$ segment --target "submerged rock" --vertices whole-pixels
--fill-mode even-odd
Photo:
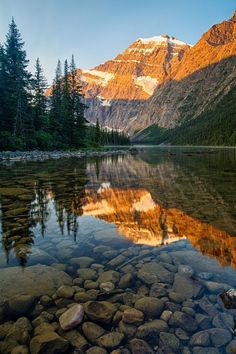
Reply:
[[[1,291],[0,294],[0,303],[8,300],[12,297],[17,295],[17,296],[25,294],[33,296],[51,295],[62,285],[71,285],[72,281],[71,277],[64,272],[57,270],[53,267],[41,265],[37,265],[28,267],[23,270],[18,267],[12,267],[1,269],[0,276]]]
[[[165,269],[161,264],[154,262],[148,262],[143,265],[138,272],[138,278],[148,285],[158,282],[161,282],[171,284],[173,283],[174,277],[173,273]]]
[[[166,353],[169,349],[169,352],[173,351],[174,352],[179,352],[180,341],[179,340],[175,335],[171,333],[161,332],[160,335],[160,339],[159,344],[165,351]]]
[[[93,262],[94,264],[94,259],[90,257],[79,257],[75,258],[72,258],[70,261],[71,264],[73,265],[77,265],[81,268],[88,268]]]
[[[182,275],[177,273],[175,276],[173,287],[173,291],[178,294],[182,296],[183,300],[184,299],[198,298],[201,295],[203,291],[203,287],[201,283],[197,280],[190,278],[185,275]]]
[[[125,310],[123,313],[122,319],[125,323],[137,325],[137,326],[143,323],[144,319],[144,315],[143,312],[133,308],[132,308]]]
[[[86,338],[93,343],[94,342],[95,342],[97,338],[101,337],[105,332],[105,329],[98,325],[92,322],[84,322],[82,326],[82,330]]]
[[[166,322],[162,320],[153,320],[153,321],[142,324],[144,325],[139,326],[135,337],[146,340],[149,343],[154,344],[158,344],[158,337],[161,331],[162,332],[166,332],[170,329],[169,328]]]
[[[8,313],[14,316],[26,315],[27,313],[37,301],[37,297],[31,295],[27,295],[21,294],[23,295],[18,295],[13,297],[9,299],[8,304]]]
[[[198,325],[195,319],[191,316],[187,314],[180,311],[175,311],[177,312],[174,312],[169,321],[169,325],[175,327],[179,327],[188,332],[195,332],[197,329]]]
[[[69,330],[80,324],[83,321],[84,311],[82,306],[78,304],[75,304],[75,305],[71,307],[60,316],[59,321],[61,326],[63,330]]]
[[[135,303],[135,308],[143,312],[147,318],[157,318],[161,313],[164,307],[163,301],[160,300],[160,299],[153,297],[144,297],[140,299],[138,299]]]
[[[236,309],[236,290],[234,289],[230,289],[224,292],[224,293],[220,295],[222,300],[224,304],[227,309]]]
[[[152,349],[148,344],[148,343],[143,340],[135,338],[136,339],[132,339],[129,343],[129,347],[132,353],[133,354],[154,354],[154,351]]]
[[[45,332],[44,334],[38,335],[34,337],[33,338],[30,343],[30,350],[31,354],[46,354],[44,353],[51,354],[64,353],[67,351],[69,344],[67,340],[61,337],[57,334],[54,332]]]
[[[124,338],[124,334],[122,333],[116,332],[113,332],[106,334],[101,337],[98,339],[98,343],[99,345],[108,349],[110,349],[117,348],[122,342]]]
[[[84,352],[88,347],[88,343],[86,339],[80,334],[80,332],[74,329],[63,333],[61,334],[75,349],[75,353],[78,350],[79,353],[84,353]]]
[[[89,301],[84,304],[84,310],[89,319],[93,321],[97,321],[101,323],[108,324],[111,322],[114,315],[116,311],[116,309],[115,305],[109,302],[105,301],[99,301],[101,302],[95,301]]]

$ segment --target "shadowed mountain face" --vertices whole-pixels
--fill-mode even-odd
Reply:
[[[135,130],[142,128],[154,123],[165,128],[173,128],[184,123],[185,121],[195,119],[207,110],[214,110],[214,108],[236,85],[236,11],[230,20],[229,20],[213,26],[209,31],[204,34],[197,44],[188,51],[179,65],[176,73],[172,79],[157,87],[153,95],[143,107],[139,113],[137,118],[132,126],[135,126]]]
[[[89,107],[86,114],[88,119],[94,122],[98,118],[102,125],[125,130],[131,134],[152,124],[165,128],[173,128],[182,124],[188,120],[195,119],[208,110],[212,110],[229,92],[235,88],[236,76],[236,13],[232,18],[214,26],[200,38],[197,44],[192,47],[172,38],[163,36],[137,40],[122,53],[115,58],[91,70],[85,71],[78,70],[78,76],[82,83]]]

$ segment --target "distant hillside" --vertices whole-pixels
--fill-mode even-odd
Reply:
[[[213,145],[236,146],[236,87],[225,96],[216,105],[213,110],[209,110],[203,113],[196,119],[185,122],[182,126],[172,129],[165,129],[161,128],[156,125],[152,125],[135,134],[133,138],[133,142],[140,142],[150,144],[157,144],[166,143],[174,145]]]

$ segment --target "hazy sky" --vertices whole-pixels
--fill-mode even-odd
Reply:
[[[236,8],[236,0],[98,0],[0,0],[0,42],[4,42],[9,23],[13,15],[22,35],[30,62],[30,70],[32,70],[37,57],[39,57],[45,71],[46,76],[50,81],[54,75],[56,63],[58,58],[63,60],[74,53],[77,66],[84,68],[89,68],[99,64],[113,57],[125,48],[136,39],[140,37],[148,37],[161,34],[168,34],[192,44],[196,43],[200,36],[213,24],[229,18]]]

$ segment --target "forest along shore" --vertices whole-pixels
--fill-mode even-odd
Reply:
[[[113,149],[104,150],[78,151],[42,151],[38,150],[32,151],[16,151],[14,152],[10,151],[6,151],[0,152],[0,162],[17,161],[41,161],[49,159],[70,158],[75,157],[77,158],[98,156],[108,156],[120,154],[134,153],[138,152],[138,149],[130,147],[131,148]]]

